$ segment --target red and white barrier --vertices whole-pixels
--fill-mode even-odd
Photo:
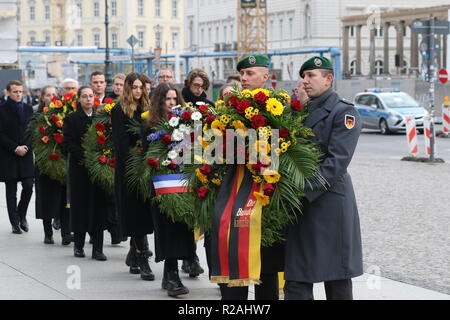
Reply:
[[[443,119],[443,132],[448,135],[450,132],[450,108],[449,106],[445,106],[445,104],[444,104],[442,109]]]
[[[430,128],[431,126],[431,117],[429,116],[425,116],[424,119],[424,131],[425,145],[425,149],[426,155],[430,156],[431,152],[431,142],[430,144],[431,132]],[[435,129],[434,134],[434,152],[436,155],[436,134],[435,136],[436,131]]]
[[[406,133],[408,144],[409,150],[409,154],[414,155],[412,156],[417,156],[418,152],[418,148],[417,135],[416,125],[414,116],[406,116]]]

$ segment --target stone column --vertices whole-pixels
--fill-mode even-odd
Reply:
[[[387,22],[383,24],[384,40],[384,55],[383,68],[384,74],[389,74],[389,49],[389,30],[390,24],[391,23]]]
[[[375,74],[375,42],[376,28],[372,28],[370,31],[370,43],[369,62],[370,66],[369,77],[372,78]]]
[[[343,74],[347,76],[348,74],[349,76],[349,33],[350,27],[348,26],[344,26],[342,31],[343,33]]]
[[[403,54],[404,46],[403,42],[404,26],[404,21],[400,21],[396,26],[397,31],[396,44],[397,42],[396,49],[396,54],[400,56],[399,57],[400,66],[398,69],[398,74],[400,74],[403,67],[404,53]]]
[[[442,61],[441,56],[442,58],[442,35],[437,34],[436,36],[435,36],[437,40],[440,45],[441,48],[441,52],[437,55],[437,59],[435,60],[437,60],[438,70],[436,71],[440,71],[439,70],[442,66]]]
[[[361,31],[362,25],[357,25],[356,28],[356,71],[355,69],[356,75],[361,75],[361,66],[362,62],[361,55],[362,57],[361,48]]]
[[[418,47],[419,43],[418,38],[418,34],[413,34],[411,30],[411,36],[410,55],[411,59],[410,62],[410,67],[413,68],[418,68],[419,60],[419,56]],[[411,23],[409,26],[411,27]]]
[[[443,65],[442,67],[446,69],[447,67],[447,57],[446,59],[447,51],[447,47],[448,35],[444,34],[443,36],[442,53],[442,57]]]

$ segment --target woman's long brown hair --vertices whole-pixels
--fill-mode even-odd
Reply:
[[[139,73],[129,73],[125,79],[123,93],[119,100],[122,110],[129,118],[133,118],[134,113],[137,109],[138,105],[141,107],[143,112],[150,110],[150,103],[148,93],[146,89],[145,83],[146,83],[145,79],[143,75]],[[132,94],[132,90],[133,84],[137,80],[141,80],[143,88],[143,92],[141,98],[138,100],[135,99]]]
[[[150,115],[146,123],[148,127],[153,127],[157,125],[163,119],[167,117],[166,104],[166,97],[168,92],[172,90],[176,92],[177,98],[177,105],[181,105],[184,106],[184,101],[182,96],[180,92],[176,86],[170,83],[163,83],[158,85],[152,93],[150,112]]]

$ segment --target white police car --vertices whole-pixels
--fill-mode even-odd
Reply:
[[[379,129],[382,134],[387,134],[405,129],[405,116],[411,115],[415,117],[416,125],[417,129],[422,133],[423,132],[424,116],[428,115],[428,111],[421,106],[416,100],[404,92],[402,92],[398,89],[368,89],[364,92],[357,94],[354,99],[354,103],[360,115],[363,124],[363,128],[374,129]]]

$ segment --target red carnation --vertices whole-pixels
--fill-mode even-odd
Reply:
[[[64,95],[63,100],[66,102],[68,102],[73,99],[74,95],[73,97],[73,94],[69,93],[69,94]]]
[[[236,109],[237,110],[239,114],[245,114],[245,110],[249,107],[251,106],[251,102],[248,100],[244,100],[239,102],[238,103]]]
[[[281,138],[285,138],[289,136],[289,130],[286,128],[284,127],[279,130],[279,134]]]
[[[206,164],[204,165],[199,169],[202,174],[207,176],[211,173],[212,169],[211,165]]]
[[[51,115],[52,121],[56,123],[58,120],[59,122],[59,118],[54,114]]]
[[[154,158],[151,158],[147,159],[147,164],[152,168],[157,168],[158,166],[158,160]]]
[[[42,125],[39,126],[39,131],[41,134],[45,134],[46,132],[45,127]]]
[[[143,151],[143,149],[142,148],[138,148],[137,151],[138,153],[142,153]]]
[[[271,196],[272,196],[275,190],[275,186],[272,184],[266,184],[266,186],[265,184],[263,188],[264,194],[265,195],[270,197]]]
[[[181,117],[182,119],[187,121],[191,119],[191,112],[187,111],[185,112],[181,115]]]
[[[106,136],[102,135],[101,135],[99,136],[98,136],[97,140],[98,144],[104,145],[106,142],[107,141]]]
[[[230,96],[226,101],[226,104],[235,108],[236,108],[239,102],[238,98],[235,96],[234,95]]]
[[[51,100],[52,103],[56,102],[57,99],[58,101],[58,97],[57,96],[53,96]]]
[[[59,133],[55,133],[54,135],[54,139],[56,143],[62,143],[64,141],[64,137],[63,135]]]
[[[302,105],[301,101],[297,99],[293,99],[291,102],[291,106],[292,110],[298,111],[302,111]]]
[[[265,168],[269,167],[269,165],[268,164],[264,164],[258,160],[257,163],[252,165],[252,167],[258,174],[261,173],[262,169]]]
[[[208,195],[209,191],[208,187],[202,186],[196,189],[196,193],[199,198],[204,198]]]
[[[162,143],[165,145],[170,145],[172,143],[171,139],[171,135],[167,134],[163,135],[162,139]]]
[[[116,159],[117,158],[113,157],[109,160],[108,165],[111,167],[115,167],[116,165]]]
[[[108,104],[110,104],[114,102],[114,100],[110,98],[107,98],[103,100],[103,103]]]
[[[96,107],[100,105],[101,101],[100,102],[99,98],[95,97],[94,100],[94,106]]]
[[[99,157],[99,162],[103,164],[105,164],[107,161],[107,157],[103,155]]]
[[[174,117],[176,116],[172,113],[169,113],[167,117],[168,121],[169,120]]]
[[[211,124],[216,118],[213,114],[209,114],[205,120],[205,121],[207,124]]]
[[[267,121],[265,117],[259,114],[256,115],[251,118],[252,123],[252,127],[255,128],[255,129],[266,125]]]
[[[259,106],[263,106],[269,98],[264,92],[260,91],[254,97],[254,98]]]
[[[102,132],[106,131],[106,128],[104,124],[100,122],[97,122],[96,125],[96,130]]]
[[[209,109],[207,105],[200,105],[198,108],[199,112],[203,114],[202,115],[206,114],[207,113]]]
[[[60,155],[58,154],[50,154],[49,157],[50,160],[55,161],[58,159],[59,159]]]

